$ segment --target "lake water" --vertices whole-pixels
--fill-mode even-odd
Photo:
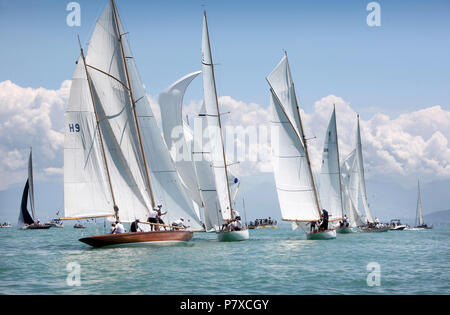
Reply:
[[[450,227],[436,227],[432,230],[412,231],[392,231],[381,233],[338,234],[336,240],[320,241],[307,241],[301,230],[291,231],[290,225],[280,225],[278,229],[250,230],[250,241],[231,243],[218,242],[214,233],[195,233],[193,238],[187,245],[173,246],[126,248],[94,249],[78,241],[79,237],[103,233],[103,226],[91,224],[84,231],[68,225],[62,229],[34,230],[0,229],[0,294],[450,294]],[[67,265],[80,267],[80,286],[69,286],[67,280],[72,269],[67,270]]]

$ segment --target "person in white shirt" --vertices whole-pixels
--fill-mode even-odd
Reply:
[[[184,220],[185,219],[181,218],[180,219],[173,222],[172,225],[173,226],[179,228],[186,228],[186,226],[184,224]]]
[[[239,216],[240,218],[240,215],[238,211],[233,209],[232,212],[234,218],[237,219]]]
[[[149,215],[148,222],[151,223],[152,223],[151,228],[152,232],[154,230],[159,230],[159,228],[156,228],[156,226],[152,224],[157,224],[158,222],[158,209],[156,206],[155,208],[149,211]]]
[[[116,224],[114,234],[118,234],[125,233],[125,229],[122,224],[118,221],[116,221]]]

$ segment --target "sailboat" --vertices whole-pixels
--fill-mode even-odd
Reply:
[[[275,69],[266,78],[270,87],[272,111],[273,115],[271,132],[272,146],[272,160],[278,197],[283,221],[292,221],[294,229],[300,226],[305,232],[308,239],[332,239],[336,237],[336,229],[314,230],[313,226],[323,219],[318,193],[312,171],[307,145],[307,141],[304,134],[300,113],[288,60],[286,52],[282,59]],[[306,231],[309,223],[310,231]]]
[[[418,195],[416,212],[415,227],[413,228],[418,229],[431,229],[434,227],[432,226],[428,226],[428,225],[424,223],[423,216],[422,204],[421,200],[420,187],[420,183],[418,180]]]
[[[356,150],[353,150],[345,159],[341,166],[342,186],[343,199],[344,209],[346,209],[346,213],[349,223],[349,228],[338,231],[339,233],[355,232],[359,231],[359,226],[365,225],[362,219],[363,215],[358,209],[359,187],[359,169],[356,157]]]
[[[32,158],[32,150],[30,147],[30,152],[28,164],[28,178],[23,191],[19,216],[18,223],[18,227],[21,229],[47,229],[51,227],[50,225],[42,224],[39,223],[39,220],[36,220],[35,210],[34,193],[33,173]],[[31,209],[32,214],[29,213],[27,207],[29,198]]]
[[[216,207],[219,216],[225,224],[222,224],[217,234],[219,241],[241,241],[249,239],[249,234],[248,227],[244,224],[240,223],[240,216],[235,214],[232,205],[232,201],[228,171],[228,166],[225,154],[222,131],[221,116],[219,108],[214,71],[206,13],[204,10],[202,41],[202,54],[201,61],[202,65],[203,95],[204,106],[199,114],[205,117],[205,121],[207,136],[210,145],[209,152],[204,158],[209,158],[209,163],[214,175],[215,189],[218,200]],[[229,230],[231,224],[227,224],[234,220],[242,226],[235,230]]]
[[[160,203],[168,213],[164,218],[166,230],[159,230],[159,224],[156,231],[98,235],[80,239],[80,241],[94,247],[141,243],[147,244],[181,242],[189,241],[193,236],[193,230],[200,230],[201,226],[190,200],[181,184],[177,171],[162,137],[151,109],[125,33],[116,8],[115,1],[111,0],[97,21],[86,56],[80,43],[81,56],[78,60],[72,83],[65,119],[64,172],[65,220],[78,220],[92,218],[104,218],[112,221],[133,222],[138,219],[143,230],[148,228],[147,220],[150,210]],[[172,227],[171,223],[180,219],[184,219],[189,230]]]
[[[339,159],[339,150],[336,119],[336,111],[334,107],[326,133],[323,152],[322,155],[322,163],[320,177],[319,195],[323,208],[328,210],[331,219],[329,221],[332,225],[336,226],[336,233],[353,233],[353,228],[349,226],[344,226],[344,212],[342,196],[343,189],[341,181],[341,169]]]
[[[356,145],[356,164],[358,168],[359,184],[362,199],[365,212],[365,216],[367,224],[366,226],[361,226],[360,229],[361,232],[385,232],[389,230],[389,226],[378,226],[373,218],[369,204],[367,198],[365,179],[364,166],[362,150],[362,145],[360,128],[359,115],[357,115],[357,122]]]
[[[187,75],[176,81],[159,95],[159,105],[161,109],[161,115],[162,127],[165,141],[171,153],[183,183],[195,205],[195,208],[203,208],[203,217],[199,211],[198,215],[202,220],[206,232],[215,232],[222,224],[222,220],[219,216],[216,206],[218,202],[213,173],[208,160],[204,159],[203,155],[209,154],[205,149],[194,140],[194,132],[187,123],[183,120],[182,113],[182,103],[186,89],[189,85],[202,71],[198,71]],[[206,131],[206,127],[205,116],[198,116],[196,121],[202,128],[202,136]]]

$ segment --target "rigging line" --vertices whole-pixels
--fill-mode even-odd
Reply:
[[[121,81],[110,74],[93,66],[86,64],[86,66],[102,73],[113,79],[118,82],[129,91],[129,88],[122,82]]]

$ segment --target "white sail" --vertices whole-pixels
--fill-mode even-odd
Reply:
[[[420,226],[424,225],[423,214],[422,204],[421,200],[420,187],[420,183],[418,180],[418,197],[417,201],[416,218],[416,226]],[[417,223],[418,221],[418,225]]]
[[[35,209],[34,190],[33,170],[32,161],[32,150],[30,147],[30,153],[29,157],[28,170],[29,190],[30,208],[31,206],[32,216],[33,220],[36,220]]]
[[[114,215],[113,204],[101,147],[100,136],[97,127],[93,104],[92,103],[84,65],[82,59],[80,58],[73,76],[68,104],[66,109],[65,118],[64,143],[64,208],[66,217],[97,217]]]
[[[308,165],[304,148],[300,142],[293,126],[288,119],[282,107],[275,95],[271,92],[271,103],[273,116],[271,126],[272,161],[278,197],[283,220],[296,221],[316,221],[320,219],[314,195],[313,185],[309,174]]]
[[[196,135],[193,139],[193,154],[199,186],[204,208],[204,222],[206,231],[218,231],[223,222],[222,216],[220,214],[220,204],[217,193],[213,167],[212,166],[211,147],[208,139],[207,128],[208,128],[205,105],[203,103],[198,116],[195,121],[196,126],[201,126],[201,135]]]
[[[286,116],[293,126],[294,130],[298,133],[300,141],[303,146],[303,137],[300,119],[298,113],[299,109],[297,103],[294,85],[293,81],[287,56],[287,54],[285,54],[275,69],[267,76],[267,80],[284,109]]]
[[[347,157],[344,161],[341,168],[344,208],[348,217],[350,226],[353,227],[359,226],[364,224],[362,220],[362,214],[358,211],[359,189],[359,170],[357,162],[355,157],[356,155],[356,150],[353,150]]]
[[[188,142],[186,137],[192,137],[190,134],[186,136],[186,131],[190,132],[189,127],[184,125],[184,121],[182,115],[182,105],[185,92],[190,83],[202,72],[198,71],[187,75],[177,81],[159,95],[159,104],[161,111],[161,115],[162,127],[165,141],[168,147],[184,185],[193,201],[198,205],[203,206],[196,174],[194,162],[192,158],[192,142]]]
[[[230,190],[228,185],[227,170],[221,127],[220,116],[215,82],[214,73],[214,69],[210,46],[208,29],[206,17],[206,13],[204,13],[202,40],[202,60],[203,90],[207,126],[208,138],[210,143],[211,153],[211,163],[213,170],[215,180],[217,195],[219,200],[220,210],[222,216],[224,220],[228,220],[232,218],[231,211],[231,201]]]
[[[339,153],[337,137],[336,114],[334,108],[326,133],[323,152],[322,155],[322,163],[320,177],[320,186],[319,193],[323,208],[329,212],[330,217],[330,221],[339,221],[343,219],[343,209],[341,193],[341,180],[339,160]]]
[[[364,207],[366,216],[366,220],[370,222],[370,223],[374,223],[374,220],[370,210],[369,205],[367,199],[366,187],[365,182],[364,167],[362,149],[360,129],[359,119],[359,115],[358,114],[357,129],[356,143],[357,142],[356,148],[358,165],[359,169],[359,181],[361,190],[361,194]]]
[[[162,136],[146,94],[145,89],[137,69],[127,38],[122,36],[131,81],[134,93],[136,105],[136,109],[144,144],[144,148],[150,174],[152,188],[156,204],[164,205],[162,211],[168,211],[164,218],[165,223],[170,223],[179,219],[184,218],[191,230],[200,230],[202,227],[199,219],[195,211],[192,201],[187,192],[184,188],[167,146]]]
[[[89,74],[92,80],[92,84],[95,104],[99,117],[101,131],[104,138],[105,150],[109,168],[116,204],[119,208],[119,219],[124,222],[130,222],[136,219],[145,220],[151,207],[151,203],[145,171],[145,166],[139,142],[139,137],[131,99],[124,59],[130,56],[123,56],[120,41],[124,37],[120,36],[118,28],[119,22],[116,18],[112,2],[109,3],[98,20],[90,42],[86,59]]]
[[[77,90],[71,91],[74,114],[69,117],[77,119],[81,115],[79,107],[91,103],[91,107],[96,109],[100,123],[101,135],[104,141],[105,159],[101,154],[101,147],[98,151],[98,140],[92,140],[88,143],[100,153],[100,159],[90,162],[99,174],[94,180],[90,179],[86,173],[83,178],[77,178],[80,190],[86,191],[92,186],[107,186],[108,180],[102,180],[107,161],[112,189],[96,187],[90,192],[96,202],[80,207],[75,204],[85,197],[74,190],[67,190],[68,203],[65,215],[73,216],[104,216],[113,212],[110,199],[114,195],[119,211],[120,221],[130,222],[136,219],[146,220],[149,208],[158,203],[163,204],[168,213],[165,218],[166,224],[183,217],[193,229],[200,228],[200,224],[189,199],[181,184],[173,162],[161,136],[135,65],[127,39],[118,32],[123,29],[116,15],[113,2],[110,2],[98,20],[89,47],[87,58],[88,73],[92,81],[92,96],[94,100],[93,107],[88,95],[89,91],[87,83],[80,83],[85,86],[81,93]],[[69,158],[69,150],[65,151],[68,161],[76,160],[77,170],[65,164],[65,172],[76,172],[80,169],[87,173],[86,165],[84,157],[90,154],[89,147],[85,145],[84,137],[88,139],[96,139],[96,124],[92,119],[92,110],[88,109],[88,129],[73,136],[79,139],[67,139],[78,144],[79,157]],[[147,178],[146,165],[150,171],[150,186]],[[144,152],[141,148],[139,132],[141,132]],[[133,109],[133,102],[136,107],[136,120]],[[80,123],[75,120],[73,124]]]

